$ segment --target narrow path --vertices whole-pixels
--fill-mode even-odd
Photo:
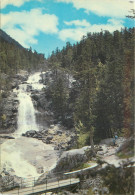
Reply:
[[[116,155],[118,147],[116,146],[110,146],[106,148],[108,149],[107,152],[102,156],[102,160],[108,163],[109,164],[116,166],[114,167],[119,167],[120,165],[123,161],[127,161],[127,158],[122,159],[120,158]],[[131,161],[135,161],[135,157],[132,157],[128,159]]]

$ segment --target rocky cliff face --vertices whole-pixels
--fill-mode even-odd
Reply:
[[[15,75],[11,80],[10,87],[11,85],[11,91],[5,93],[3,90],[2,95],[2,100],[0,104],[0,133],[13,133],[17,127],[17,119],[18,107],[19,101],[18,103],[17,95],[14,91],[14,89],[17,89],[20,83],[21,83],[27,80],[28,76],[28,73],[25,71],[20,71],[20,73]],[[8,79],[10,79],[9,77]]]
[[[11,88],[14,89],[19,87],[19,83],[20,84],[24,82],[28,79],[28,73],[25,71],[20,71],[20,73],[16,74],[13,78],[11,84]]]
[[[4,98],[3,99],[1,105],[1,114],[0,129],[0,133],[10,133],[14,132],[16,127],[17,127],[17,119],[18,105],[18,101],[16,95],[17,94],[11,93],[10,93],[8,97]]]
[[[49,108],[49,104],[47,100],[46,99],[45,93],[44,89],[43,91],[38,91],[32,90],[31,95],[32,100],[35,108],[37,110],[36,115],[36,120],[39,126],[44,126],[42,127],[48,128],[52,123],[53,125],[53,114],[50,110]]]

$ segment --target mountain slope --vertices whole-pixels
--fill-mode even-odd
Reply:
[[[1,29],[0,30],[0,38],[1,42],[2,40],[7,42],[10,43],[11,43],[19,47],[19,48],[23,48],[23,46],[15,40],[12,38],[5,32]]]

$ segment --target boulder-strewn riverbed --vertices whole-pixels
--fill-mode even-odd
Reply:
[[[38,132],[39,132],[41,128],[40,124],[37,123],[36,118],[36,109],[34,106],[31,96],[33,90],[39,91],[43,88],[43,84],[39,82],[41,77],[40,76],[41,73],[39,72],[33,74],[28,77],[27,73],[21,75],[16,76],[12,85],[13,92],[12,90],[9,94],[9,96],[5,96],[3,102],[7,101],[7,105],[3,105],[3,118],[1,132],[4,135],[1,135],[1,173],[3,170],[5,171],[13,176],[21,177],[25,178],[32,177],[36,177],[48,170],[52,169],[55,165],[57,161],[58,155],[58,151],[54,150],[55,145],[49,144],[49,145],[44,143],[39,139],[28,138],[23,136],[21,134],[33,129]],[[3,133],[8,133],[6,134]]]
[[[75,131],[72,129],[73,130],[68,130],[64,127],[60,125],[51,125],[49,129],[49,126],[48,129],[44,129],[40,131],[36,131],[32,130],[22,134],[23,136],[28,137],[37,138],[35,139],[41,140],[45,143],[48,144],[52,144],[55,148],[55,150],[67,150],[74,146],[76,142],[76,138],[77,138]]]

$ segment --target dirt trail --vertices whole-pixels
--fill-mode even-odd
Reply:
[[[109,164],[111,164],[115,166],[115,167],[119,167],[120,165],[123,161],[127,161],[127,159],[126,158],[122,159],[121,159],[116,155],[117,149],[118,151],[118,146],[106,146],[106,152],[105,152],[103,156],[102,154],[102,160],[108,163]],[[135,161],[135,157],[130,157],[132,158],[128,158],[130,159],[128,160]]]

